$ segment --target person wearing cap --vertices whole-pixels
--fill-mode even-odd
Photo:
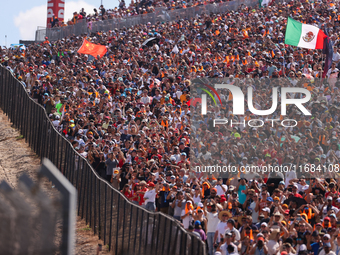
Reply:
[[[185,152],[182,152],[180,155],[180,159],[178,163],[177,162],[177,166],[181,167],[185,165],[186,164],[188,164],[187,155]]]
[[[205,216],[208,221],[207,228],[207,241],[209,254],[213,254],[214,246],[214,238],[218,223],[220,222],[220,220],[218,216],[219,214],[217,211],[216,205],[210,202],[208,205],[208,201],[207,198],[204,202],[203,207],[203,211],[204,209]],[[208,209],[206,208],[209,207]]]
[[[187,146],[186,146],[185,142],[180,142],[178,146],[181,154],[182,155],[182,153],[186,153],[184,154],[183,155],[185,155],[188,159],[190,155],[190,148]],[[184,137],[183,139],[185,139]]]
[[[338,208],[340,208],[340,198],[337,198],[335,201],[334,206]]]
[[[313,231],[312,235],[307,238],[307,249],[312,251],[314,254],[318,254],[318,253],[320,246],[320,236],[318,231],[316,230],[314,231]]]
[[[295,184],[293,184],[292,189],[292,193],[291,194],[295,197],[302,198],[302,197],[298,192],[298,186],[295,182]]]
[[[156,185],[152,182],[151,181],[148,185],[148,189],[144,194],[144,206],[143,206],[145,209],[153,212],[156,211],[156,196],[158,192],[159,188],[158,182]]]
[[[200,234],[201,239],[202,241],[206,241],[207,238],[205,232],[202,228],[201,221],[197,220],[196,220],[194,224],[195,228],[194,231]]]
[[[260,198],[257,202],[255,209],[256,212],[261,212],[263,208],[267,207],[267,204],[268,192],[265,188],[264,190],[264,185],[262,185],[261,189]]]
[[[224,237],[224,242],[220,242],[217,247],[216,251],[220,252],[221,254],[222,255],[238,255],[238,249],[236,245],[232,242],[232,233],[228,232],[227,232],[223,235]]]
[[[340,192],[337,191],[336,187],[336,183],[333,181],[332,180],[328,186],[329,190],[329,191],[325,193],[325,197],[336,197],[340,196]]]
[[[283,244],[283,248],[287,255],[295,255],[296,253],[295,249],[292,247],[291,243],[287,242]]]
[[[201,239],[201,235],[196,231],[194,231],[195,229],[193,225],[189,225],[188,229],[186,230],[190,233],[191,233],[196,236],[200,239]]]
[[[280,181],[278,186],[278,190],[279,188],[282,192],[284,190],[285,186],[285,182],[284,181]]]
[[[331,213],[329,216],[330,220],[330,223],[332,228],[336,228],[337,226],[337,217],[335,213]]]
[[[256,244],[251,248],[250,253],[251,254],[257,255],[262,254],[268,254],[268,248],[263,237],[262,236],[258,236],[260,237],[257,237]]]
[[[200,221],[200,225],[202,229],[206,234],[207,232],[207,219],[204,214],[203,208],[203,204],[201,203],[199,203],[199,205],[197,209],[195,210],[193,216],[194,214],[194,219],[192,220],[196,221]]]
[[[340,253],[340,238],[339,229],[337,229],[335,233],[334,233],[332,237],[332,241],[333,245],[332,250],[336,255],[339,255]]]
[[[149,190],[148,187],[147,183],[145,181],[141,181],[140,183],[139,181],[140,190],[137,192],[139,197],[139,205],[143,207],[145,207],[144,202],[144,197],[145,193]]]
[[[328,212],[332,210],[333,211],[334,211],[336,215],[338,214],[339,210],[338,208],[332,205],[333,203],[333,198],[330,196],[328,196],[326,200],[328,201],[322,206],[322,207],[320,211],[320,215],[322,213],[324,217],[328,215]]]
[[[270,219],[270,217],[271,209],[267,207],[266,207],[264,208],[263,208],[261,213],[260,215],[262,214],[263,216],[263,220],[262,218],[261,223],[264,222],[269,223]]]
[[[324,243],[323,244],[322,250],[317,254],[320,255],[334,255],[336,254],[333,250],[332,252],[333,244],[334,243],[328,242]]]
[[[300,254],[303,255],[308,255],[308,253],[307,246],[304,244],[302,244],[298,246],[296,251],[298,255],[299,254],[300,255]]]

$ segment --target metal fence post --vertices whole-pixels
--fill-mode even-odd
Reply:
[[[66,252],[62,254],[72,254],[74,251],[74,245],[75,221],[76,201],[77,192],[70,182],[66,181],[66,179],[52,163],[48,160],[44,158],[43,164],[40,170],[40,173],[48,177],[62,194],[63,196],[63,225],[62,248]]]

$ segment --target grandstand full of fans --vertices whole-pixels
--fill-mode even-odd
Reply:
[[[93,13],[87,14],[83,8],[78,12],[74,12],[72,18],[66,22],[59,21],[58,17],[54,14],[50,21],[52,27],[61,27],[74,25],[80,21],[85,20],[90,23],[102,20],[107,20],[115,18],[126,18],[131,16],[147,14],[155,12],[155,8],[159,7],[163,7],[167,10],[173,10],[204,5],[212,3],[222,3],[227,1],[218,0],[204,1],[200,0],[186,1],[172,1],[166,0],[148,1],[144,0],[140,1],[136,1],[132,0],[127,7],[124,0],[119,1],[119,6],[112,9],[106,9],[102,4],[98,9],[94,8]]]
[[[174,217],[188,230],[207,243],[208,254],[271,254],[335,254],[340,255],[340,197],[339,188],[340,135],[339,114],[340,98],[338,78],[340,57],[339,46],[340,26],[339,1],[295,1],[286,3],[274,3],[266,7],[253,9],[243,6],[236,11],[201,16],[164,23],[150,24],[80,36],[73,36],[52,42],[47,39],[42,43],[14,49],[0,48],[1,64],[8,68],[28,90],[32,98],[44,106],[55,128],[72,142],[74,149],[89,161],[95,171],[114,185],[118,185],[122,193],[134,203],[152,211],[160,211]],[[244,116],[233,116],[230,93],[220,90],[224,109],[209,107],[208,114],[197,119],[193,118],[191,100],[191,83],[201,77],[222,79],[245,90],[250,84],[256,93],[254,103],[258,109],[267,109],[271,106],[269,78],[282,80],[292,87],[304,87],[312,93],[312,100],[304,105],[310,110],[312,116],[304,116],[298,109],[290,108],[288,118],[298,120],[297,127],[287,128],[269,123],[257,128],[238,126],[212,126],[212,117],[223,116],[240,121],[260,118],[247,111]],[[322,79],[325,56],[321,50],[310,50],[284,45],[285,28],[288,16],[307,24],[313,24],[328,32],[334,47],[333,61],[326,77]],[[245,175],[239,172],[224,175],[220,173],[204,174],[191,171],[192,156],[200,162],[233,165],[239,170],[241,166],[292,165],[289,172],[251,174]],[[93,43],[107,46],[108,52],[100,59],[76,53],[85,37]],[[142,45],[144,41],[156,36],[155,44]],[[197,121],[195,131],[191,128],[192,121]],[[302,174],[300,166],[309,166]]]

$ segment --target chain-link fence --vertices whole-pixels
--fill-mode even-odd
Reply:
[[[168,10],[162,7],[156,8],[154,13],[145,14],[122,18],[118,18],[88,23],[84,20],[81,20],[74,25],[70,26],[38,30],[36,32],[36,41],[44,41],[45,36],[48,36],[49,40],[52,41],[59,40],[68,36],[74,35],[77,36],[88,33],[102,31],[106,32],[110,30],[123,28],[124,27],[128,28],[140,24],[145,24],[149,22],[152,24],[156,24],[158,22],[163,22],[174,21],[179,19],[192,18],[198,15],[214,13],[222,13],[231,10],[237,10],[238,7],[243,4],[250,7],[258,6],[258,0],[241,0],[239,1],[231,1],[227,2],[210,4],[186,8],[184,9]]]
[[[112,187],[107,181],[99,177],[87,161],[74,150],[70,142],[55,129],[44,108],[33,100],[27,93],[24,87],[11,73],[8,69],[0,66],[0,107],[6,113],[13,124],[21,133],[34,151],[42,158],[48,158],[76,188],[78,193],[78,213],[94,231],[104,243],[109,245],[114,254],[165,254],[206,255],[205,244],[197,237],[185,231],[175,219],[161,213],[152,213],[130,202],[117,190]]]

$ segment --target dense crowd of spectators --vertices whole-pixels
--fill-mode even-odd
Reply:
[[[181,222],[185,228],[207,242],[209,254],[335,254],[340,255],[339,217],[340,213],[339,173],[340,98],[338,77],[340,57],[338,50],[340,30],[338,13],[339,2],[313,2],[304,1],[275,4],[261,9],[242,6],[239,10],[164,23],[150,24],[93,34],[87,37],[91,42],[108,46],[108,52],[100,59],[76,53],[85,36],[70,37],[57,41],[31,45],[24,49],[0,49],[1,62],[24,84],[33,99],[44,106],[56,129],[71,141],[75,149],[90,162],[95,171],[110,182],[117,182],[122,193],[133,202],[151,211],[160,211],[170,215]],[[272,100],[270,94],[274,86],[304,87],[311,92],[312,99],[303,105],[312,113],[304,116],[297,107],[288,107],[287,116],[281,116],[279,107],[270,118],[275,119],[295,119],[298,126],[285,128],[278,122],[266,122],[262,127],[254,128],[247,125],[213,125],[213,118],[226,118],[240,123],[253,119],[265,119],[246,110],[245,115],[233,115],[232,95],[226,90],[217,90],[222,102],[222,107],[208,106],[207,115],[200,115],[200,103],[192,105],[191,97],[199,96],[200,90],[193,89],[199,78],[207,78],[241,87],[246,95],[248,85],[254,88],[254,105],[256,109],[270,109]],[[288,15],[306,24],[314,24],[322,29],[327,29],[334,46],[333,63],[325,78],[321,79],[325,58],[321,50],[309,50],[284,45],[285,28]],[[248,173],[240,172],[243,166],[288,166],[289,171],[274,173],[252,171]],[[235,167],[237,171],[208,173],[195,172],[196,166],[217,164]],[[150,37],[157,37],[156,44],[146,47],[141,44]],[[292,92],[291,97],[303,97]]]
[[[93,13],[87,14],[83,8],[78,12],[74,12],[72,18],[66,22],[60,22],[55,15],[51,20],[51,27],[61,27],[66,26],[73,25],[80,21],[85,19],[88,22],[94,22],[102,20],[106,20],[116,18],[126,18],[131,16],[147,14],[154,13],[157,7],[162,7],[168,10],[172,10],[185,8],[199,6],[213,3],[217,3],[228,2],[224,0],[210,0],[205,1],[201,0],[183,1],[185,0],[179,1],[159,0],[151,1],[153,0],[147,1],[148,0],[136,1],[132,0],[127,7],[124,0],[119,1],[119,6],[112,9],[106,9],[102,4],[98,9],[94,8]]]

